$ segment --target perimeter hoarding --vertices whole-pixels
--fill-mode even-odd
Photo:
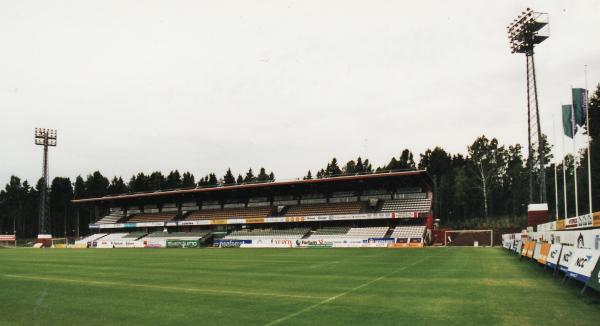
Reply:
[[[532,258],[537,261],[539,260],[541,248],[542,245],[541,242],[536,242],[534,248],[533,256]]]
[[[557,267],[560,260],[562,248],[562,244],[552,244],[550,247],[549,252],[546,259],[546,265],[551,268],[554,269]]]
[[[198,240],[185,240],[171,239],[167,239],[166,242],[166,248],[199,248],[200,244]]]
[[[551,244],[549,243],[542,243],[541,246],[539,255],[538,260],[537,258],[538,263],[545,265],[547,261],[548,256],[551,248]]]
[[[587,282],[586,281],[586,286],[590,287],[600,292],[600,263],[597,262],[595,267],[592,272]]]
[[[572,263],[570,264],[567,276],[582,282],[587,282],[590,278],[598,260],[599,254],[598,252],[590,249],[578,248],[574,250],[572,259]]]
[[[563,273],[568,273],[570,267],[573,261],[573,257],[576,248],[571,246],[563,246],[561,255],[558,266],[560,271],[565,272]]]

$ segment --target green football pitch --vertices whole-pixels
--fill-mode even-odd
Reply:
[[[561,279],[533,263],[519,260],[502,249],[478,248],[426,248],[422,249],[115,249],[0,249],[0,325],[315,325],[600,325],[600,298],[594,291],[580,295],[581,285],[572,280],[562,284]]]

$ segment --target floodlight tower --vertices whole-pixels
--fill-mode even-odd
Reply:
[[[49,205],[48,190],[49,183],[48,180],[48,146],[57,146],[57,130],[53,129],[35,128],[35,144],[44,147],[43,156],[43,182],[44,184],[41,190],[39,212],[39,234],[48,234],[49,229],[48,224]]]
[[[534,59],[534,46],[549,38],[548,13],[535,12],[528,7],[524,12],[513,21],[507,28],[510,45],[512,53],[523,53],[526,57],[527,85],[528,132],[528,160],[529,182],[529,202],[534,204],[533,187],[534,164],[539,164],[540,175],[539,178],[539,199],[538,203],[546,203],[546,181],[544,165],[545,159],[543,149],[542,136],[540,120]],[[535,157],[534,152],[537,150],[538,155]]]

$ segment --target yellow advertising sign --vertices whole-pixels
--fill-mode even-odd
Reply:
[[[597,212],[593,213],[593,226],[596,227],[600,227],[600,212]]]
[[[302,222],[304,221],[304,217],[287,217],[286,220],[286,222]]]
[[[556,230],[564,230],[565,228],[565,221],[564,219],[560,219],[556,221]]]
[[[249,224],[260,223],[264,223],[264,218],[246,218],[245,222]]]
[[[211,224],[227,224],[227,219],[213,219],[212,221],[211,219]]]
[[[550,251],[551,245],[550,243],[543,243],[541,244],[540,255],[538,261],[539,263],[545,265],[546,263],[547,257]]]

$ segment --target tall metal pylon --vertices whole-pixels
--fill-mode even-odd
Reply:
[[[49,199],[48,190],[49,186],[48,175],[48,146],[57,146],[57,131],[53,129],[35,128],[35,144],[44,147],[43,152],[43,169],[42,174],[43,184],[40,195],[39,212],[38,219],[39,217],[39,225],[38,234],[48,234],[49,228]]]
[[[527,87],[528,133],[528,160],[529,186],[529,202],[546,203],[546,192],[545,157],[541,127],[537,89],[537,85],[534,56],[534,47],[549,37],[548,32],[548,14],[536,12],[528,8],[507,27],[512,53],[524,53],[526,57]],[[539,194],[538,199],[534,198],[534,182],[536,165],[538,170],[538,176]]]

